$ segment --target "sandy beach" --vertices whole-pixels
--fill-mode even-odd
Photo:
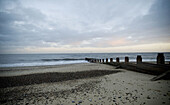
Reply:
[[[170,105],[170,80],[163,80],[153,81],[149,80],[156,76],[152,75],[144,74],[123,69],[117,69],[113,66],[103,64],[93,63],[85,63],[83,64],[73,64],[53,66],[24,67],[0,68],[0,84],[1,82],[0,91],[0,104],[5,105],[17,104],[19,105],[21,104],[30,105],[34,104],[39,105],[71,105]]]

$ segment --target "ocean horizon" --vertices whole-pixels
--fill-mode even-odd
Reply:
[[[38,66],[55,65],[71,64],[82,63],[89,63],[84,59],[87,58],[93,58],[100,59],[113,58],[113,61],[116,61],[116,57],[119,57],[121,62],[125,61],[124,60],[124,57],[127,56],[129,57],[129,61],[131,62],[135,62],[136,60],[137,55],[141,55],[144,62],[155,61],[156,61],[156,59],[158,52],[153,52],[145,53],[141,52],[143,53],[61,53],[53,54],[55,53],[47,54],[49,53],[45,54],[0,54],[0,67],[15,67],[32,66]],[[163,52],[165,57],[165,61],[170,61],[170,52]]]

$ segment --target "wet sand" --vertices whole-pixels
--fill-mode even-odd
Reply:
[[[112,66],[101,64],[97,64],[89,63],[87,64],[83,64],[65,65],[57,66],[35,67],[13,68],[0,68],[0,76],[1,82],[8,83],[0,87],[0,104],[34,104],[38,105],[42,104],[61,105],[102,105],[100,104],[107,105],[166,105],[170,105],[170,84],[169,80],[150,81],[155,76],[146,74],[139,73],[122,69],[116,69]],[[8,84],[12,84],[12,82],[15,82],[19,85],[14,84],[10,86]],[[6,82],[7,80],[12,81],[10,82]],[[62,79],[67,78],[64,80]],[[41,81],[37,82],[34,81]]]
[[[96,77],[101,76],[108,75],[113,73],[117,73],[121,71],[115,70],[114,71],[108,70],[91,70],[93,71],[89,71],[73,72],[69,72],[63,73],[59,72],[47,73],[41,73],[25,75],[18,76],[4,77],[0,77],[0,88],[12,87],[17,86],[29,85],[45,83],[60,82],[69,80],[80,79]]]

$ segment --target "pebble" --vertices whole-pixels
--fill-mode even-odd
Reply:
[[[82,103],[82,101],[77,102],[80,103]]]
[[[151,99],[148,95],[147,98],[147,99]]]
[[[134,95],[133,99],[137,99],[136,95],[135,97]]]
[[[167,96],[165,93],[164,96]]]
[[[93,99],[89,99],[90,103],[92,100]]]

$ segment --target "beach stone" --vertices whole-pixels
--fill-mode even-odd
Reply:
[[[165,93],[164,96],[167,96]]]
[[[80,103],[82,103],[82,101],[77,102]]]
[[[127,97],[124,99],[129,100],[129,98]]]
[[[138,98],[135,96],[132,98],[136,100]]]
[[[151,99],[148,95],[147,98],[147,99]]]
[[[74,93],[75,91],[76,90],[71,90],[71,93]]]
[[[23,100],[23,98],[19,98],[18,100]]]

